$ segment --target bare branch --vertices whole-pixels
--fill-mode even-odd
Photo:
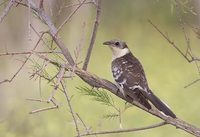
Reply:
[[[30,98],[28,98],[25,100],[32,101],[45,103],[49,103],[49,101],[48,100],[36,99]]]
[[[195,61],[200,61],[200,59],[196,58],[191,55],[191,59],[188,58],[187,55],[184,54],[177,46],[174,42],[170,40],[168,36],[163,33],[157,26],[153,24],[151,20],[148,20],[151,25],[166,39],[180,54],[186,59],[189,63],[194,61],[197,60]]]
[[[159,123],[148,126],[137,128],[124,129],[116,130],[110,130],[95,132],[89,133],[81,134],[81,136],[86,136],[95,135],[110,134],[123,133],[127,132],[131,132],[145,130],[155,128],[166,125],[168,123],[164,122],[160,122],[162,123]]]
[[[28,2],[29,2],[32,9],[33,10],[37,13],[40,18],[46,23],[50,30],[50,33],[53,39],[59,48],[61,49],[62,53],[66,59],[69,63],[69,64],[73,66],[74,64],[75,66],[75,63],[68,49],[69,48],[66,48],[62,41],[58,38],[57,34],[57,30],[53,23],[51,21],[47,14],[45,13],[43,9],[37,8],[36,4],[31,0],[28,0]]]
[[[64,93],[69,107],[70,111],[71,114],[76,127],[76,130],[78,135],[76,136],[80,137],[80,132],[78,126],[77,121],[75,117],[75,114],[72,108],[72,106],[70,102],[70,99],[68,95],[67,90],[62,82],[61,83],[63,90]]]
[[[70,14],[58,28],[56,34],[60,31],[63,26],[67,23],[78,10],[85,2],[87,0],[83,0],[74,11]]]
[[[92,127],[87,127],[87,126],[77,112],[76,114],[78,118],[81,122],[85,129],[86,133],[90,133],[89,132],[91,128]]]
[[[48,100],[49,101],[53,100],[51,99],[54,98],[54,95],[58,88],[60,83],[61,83],[63,77],[65,72],[65,68],[61,67],[59,72],[57,76],[57,80],[52,91],[50,96]]]
[[[198,65],[198,60],[193,58],[196,58],[192,52],[192,50],[190,44],[190,40],[187,33],[186,32],[185,27],[185,23],[182,18],[181,15],[180,10],[181,12],[181,7],[180,3],[181,5],[180,1],[176,0],[174,1],[177,3],[175,3],[177,11],[177,18],[179,19],[179,23],[181,27],[182,31],[183,32],[187,47],[186,51],[185,56],[189,55],[192,61],[194,61],[198,71],[200,74],[200,69]],[[184,87],[185,88],[186,88],[194,84],[199,81],[199,78],[195,80]]]
[[[12,7],[14,3],[15,0],[10,0],[8,4],[1,15],[0,16],[0,22],[1,24],[3,20],[6,16]]]
[[[50,102],[54,105],[53,106],[42,108],[34,110],[28,113],[31,114],[32,114],[46,111],[54,109],[57,109],[59,107],[57,103],[56,104],[54,100],[56,99],[53,100],[53,99],[49,102],[48,100],[37,99],[33,99],[29,98],[26,100],[31,101],[32,101],[44,103],[50,103]]]
[[[151,114],[162,119],[168,124],[172,125],[179,129],[181,129],[187,132],[196,136],[200,136],[200,129],[178,118],[175,118],[175,119],[162,114],[160,111],[152,109],[151,110],[147,110],[145,107],[138,103],[134,101],[130,98],[124,98],[123,94],[120,92],[118,92],[119,90],[116,85],[109,81],[98,77],[98,76],[95,75],[83,70],[76,67],[74,68],[68,65],[65,65],[66,70],[70,70],[74,69],[74,71],[80,78],[93,87],[106,89],[120,98],[126,101]],[[47,60],[52,64],[58,67],[62,67],[60,66],[62,65],[57,62],[52,61],[52,60],[41,55],[37,55],[41,58],[45,60]]]
[[[22,52],[12,52],[0,53],[0,56],[8,56],[21,55],[34,54],[61,54],[61,52],[53,51],[26,51]]]
[[[0,81],[0,84],[7,82],[12,82],[13,80],[19,73],[25,65],[31,56],[33,54],[29,54],[26,59],[21,66],[14,74],[10,79],[6,79],[2,81]],[[39,43],[41,40],[44,34],[43,32],[36,44],[31,51],[32,52],[36,49],[39,44]]]
[[[89,47],[86,55],[85,61],[83,65],[83,70],[87,70],[87,68],[91,54],[94,44],[95,40],[98,27],[99,23],[100,14],[101,10],[101,0],[95,0],[97,1],[96,4],[96,17],[94,23],[93,30],[91,36]]]
[[[30,114],[38,113],[41,112],[54,109],[58,108],[58,106],[56,104],[55,106],[43,108],[34,110],[29,113]]]
[[[199,78],[195,80],[183,87],[186,88],[187,88],[192,85],[200,81],[200,78]]]
[[[79,6],[81,4],[79,3],[77,4],[70,4],[62,8],[68,8],[76,6]],[[94,4],[94,2],[90,1],[89,2],[85,2],[83,3],[84,5],[89,4]]]

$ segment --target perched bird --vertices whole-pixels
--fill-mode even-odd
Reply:
[[[143,68],[141,64],[137,58],[132,54],[127,45],[125,42],[117,39],[112,39],[114,40],[107,41],[102,44],[107,45],[108,45],[111,50],[113,55],[112,60],[112,65],[111,69],[112,69],[113,76],[120,90],[125,97],[129,96],[130,97],[135,101],[139,102],[141,104],[148,109],[151,109],[151,106],[149,102],[151,102],[158,110],[162,111],[165,115],[170,116],[173,118],[176,118],[176,115],[170,110],[168,106],[164,103],[156,96],[153,93],[150,89],[147,82]]]

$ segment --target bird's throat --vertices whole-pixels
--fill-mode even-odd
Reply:
[[[112,59],[112,60],[116,60],[114,59],[119,58],[131,52],[130,51],[128,48],[126,48],[122,49],[114,47],[110,47],[112,51],[112,56],[113,54]]]

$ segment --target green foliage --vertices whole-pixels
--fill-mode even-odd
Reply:
[[[115,107],[114,101],[112,97],[105,92],[107,91],[100,89],[102,90],[91,88],[93,89],[86,87],[77,87],[78,91],[79,90],[82,95],[84,95],[91,96],[92,98],[92,100],[94,100],[101,103],[101,104],[109,106]]]
[[[133,105],[127,102],[126,101],[123,108],[121,108],[118,106],[116,106],[114,100],[111,95],[108,94],[105,90],[101,89],[92,88],[84,87],[77,87],[77,88],[82,95],[86,95],[92,97],[92,100],[99,102],[104,105],[108,106],[114,109],[114,111],[109,113],[110,114],[107,114],[103,115],[103,118],[108,119],[113,119],[118,118],[120,122],[121,125],[122,114],[129,108],[133,106]]]
[[[111,119],[118,118],[120,115],[117,113],[109,113],[111,114],[106,114],[102,117],[106,119]]]

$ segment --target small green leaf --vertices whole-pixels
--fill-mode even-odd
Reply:
[[[107,114],[102,117],[106,119],[112,119],[120,117],[119,116],[119,114],[115,113],[110,113],[112,114]]]

